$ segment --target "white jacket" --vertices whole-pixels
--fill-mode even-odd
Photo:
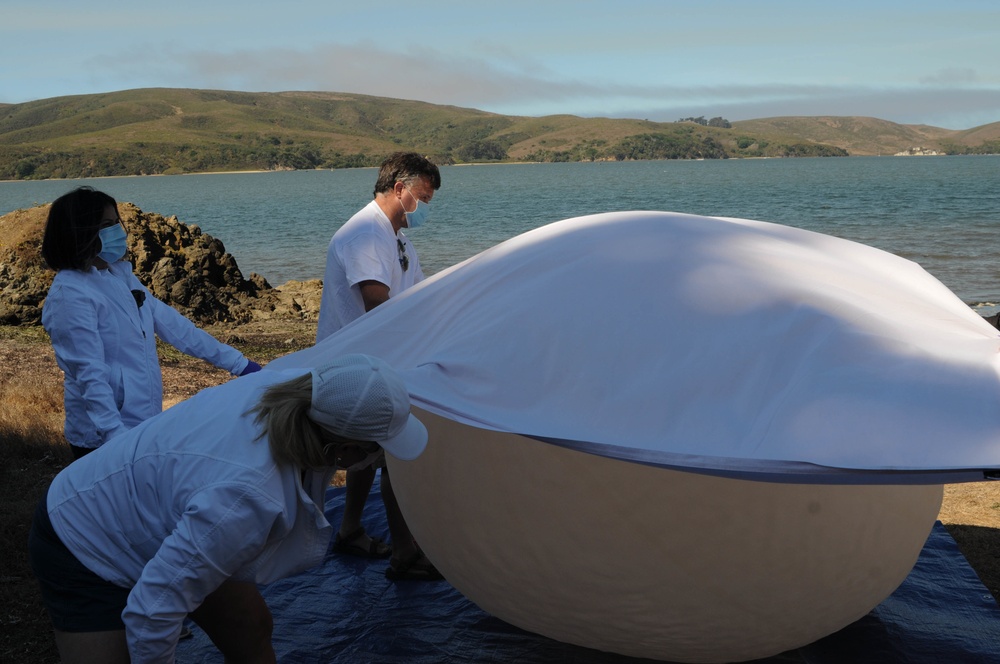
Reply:
[[[332,474],[276,465],[266,439],[247,412],[267,386],[304,374],[304,369],[259,372],[208,389],[119,436],[65,468],[52,482],[47,499],[50,520],[61,540],[86,567],[109,582],[132,589],[123,616],[132,662],[171,662],[183,619],[228,578],[265,584],[319,564],[327,551],[332,530],[323,513],[324,495]]]
[[[109,439],[162,411],[162,379],[156,348],[156,336],[178,349],[237,375],[247,366],[248,360],[237,350],[220,342],[168,305],[154,298],[133,274],[131,264],[120,260],[105,270],[60,270],[55,277],[43,307],[42,322],[51,339],[58,365],[64,371],[65,435],[70,444],[93,449]],[[143,305],[138,307],[132,290],[141,291],[144,297]]]

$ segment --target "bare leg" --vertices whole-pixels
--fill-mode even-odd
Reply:
[[[391,538],[392,550],[392,560],[397,563],[411,558],[418,550],[417,545],[398,505],[391,483],[388,468],[383,468],[380,481],[381,493],[386,512],[387,522]]]
[[[338,533],[343,537],[347,537],[361,528],[361,521],[364,507],[374,482],[376,470],[373,466],[359,470],[346,472],[344,512]],[[370,538],[367,534],[352,541],[363,547],[367,548],[371,542]]]
[[[400,510],[391,482],[387,468],[382,468],[381,491],[392,541],[392,554],[389,566],[386,570],[386,577],[395,580],[415,580],[434,581],[444,578],[422,551],[415,540]]]
[[[66,632],[55,630],[55,639],[62,664],[129,664],[130,658],[127,647],[126,634],[125,630],[120,630],[97,632]]]
[[[271,642],[273,620],[270,611],[255,584],[230,580],[225,582],[205,599],[201,606],[192,613],[191,617],[207,634],[225,658],[225,662],[235,664],[275,664],[276,658]]]

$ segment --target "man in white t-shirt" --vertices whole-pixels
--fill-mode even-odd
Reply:
[[[423,279],[418,257],[402,229],[417,227],[427,219],[431,200],[441,184],[439,169],[426,158],[415,153],[395,153],[382,163],[374,190],[374,200],[353,216],[334,234],[328,249],[317,335],[318,342]],[[362,512],[380,463],[347,472],[344,515],[333,548],[338,552],[374,558],[391,557],[385,574],[392,579],[436,580],[442,578],[414,541],[397,504],[383,458],[381,488],[391,539],[391,547],[366,533],[361,523]]]

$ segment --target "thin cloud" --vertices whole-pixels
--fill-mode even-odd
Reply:
[[[654,84],[632,85],[590,81],[561,80],[539,63],[523,58],[499,63],[475,57],[459,58],[432,50],[392,52],[369,42],[347,46],[333,45],[307,50],[279,49],[237,51],[224,53],[202,51],[149,53],[128,58],[108,57],[92,62],[109,76],[149,80],[151,75],[170,86],[223,88],[255,91],[322,90],[421,100],[441,104],[484,106],[537,102],[572,102],[578,100],[611,99],[657,100],[680,97],[695,99],[755,99],[775,97],[822,97],[838,91],[832,86],[791,84],[686,86]]]
[[[714,105],[709,99],[699,103],[689,103],[681,99],[652,108],[634,107],[610,114],[614,117],[637,117],[663,121],[675,120],[684,117],[724,117],[732,121],[781,116],[863,116],[880,118],[903,124],[924,124],[952,129],[965,129],[1000,121],[1000,90],[984,90],[944,88],[893,90],[844,89],[829,90],[824,94],[813,96],[781,96],[739,100],[719,98]]]
[[[934,85],[954,85],[972,83],[976,83],[980,80],[976,70],[969,68],[945,68],[931,75],[920,78],[919,82],[923,84]]]
[[[775,83],[758,85],[633,85],[590,80],[562,80],[536,60],[524,57],[495,60],[478,57],[457,57],[429,48],[393,51],[371,41],[346,45],[338,44],[306,49],[241,50],[222,53],[203,51],[147,51],[144,56],[106,57],[91,64],[110,80],[135,80],[137,88],[152,85],[256,91],[308,90],[354,93],[423,101],[518,115],[541,115],[564,113],[587,116],[634,117],[666,121],[689,116],[724,116],[731,120],[780,115],[857,115],[878,117],[897,122],[963,128],[1000,121],[1000,89],[976,87],[977,73],[967,68],[944,69],[922,79],[922,85],[874,87]]]
[[[180,86],[193,87],[192,80],[203,86],[266,91],[301,89],[347,92],[459,105],[486,105],[521,100],[565,100],[601,93],[599,86],[557,81],[532,72],[544,72],[544,68],[533,62],[510,62],[514,66],[502,67],[481,58],[457,58],[425,48],[398,52],[388,51],[373,44],[364,43],[347,46],[333,45],[306,50],[276,49],[261,51],[240,51],[221,54],[201,51],[176,54],[166,59],[151,57],[148,62],[130,62],[127,66],[137,78],[149,76],[149,65],[161,66],[161,76]],[[103,66],[115,67],[114,59],[109,59]]]

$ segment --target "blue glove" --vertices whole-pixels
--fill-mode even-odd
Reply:
[[[248,364],[242,371],[239,375],[244,376],[260,371],[263,367],[252,360],[248,360]]]

